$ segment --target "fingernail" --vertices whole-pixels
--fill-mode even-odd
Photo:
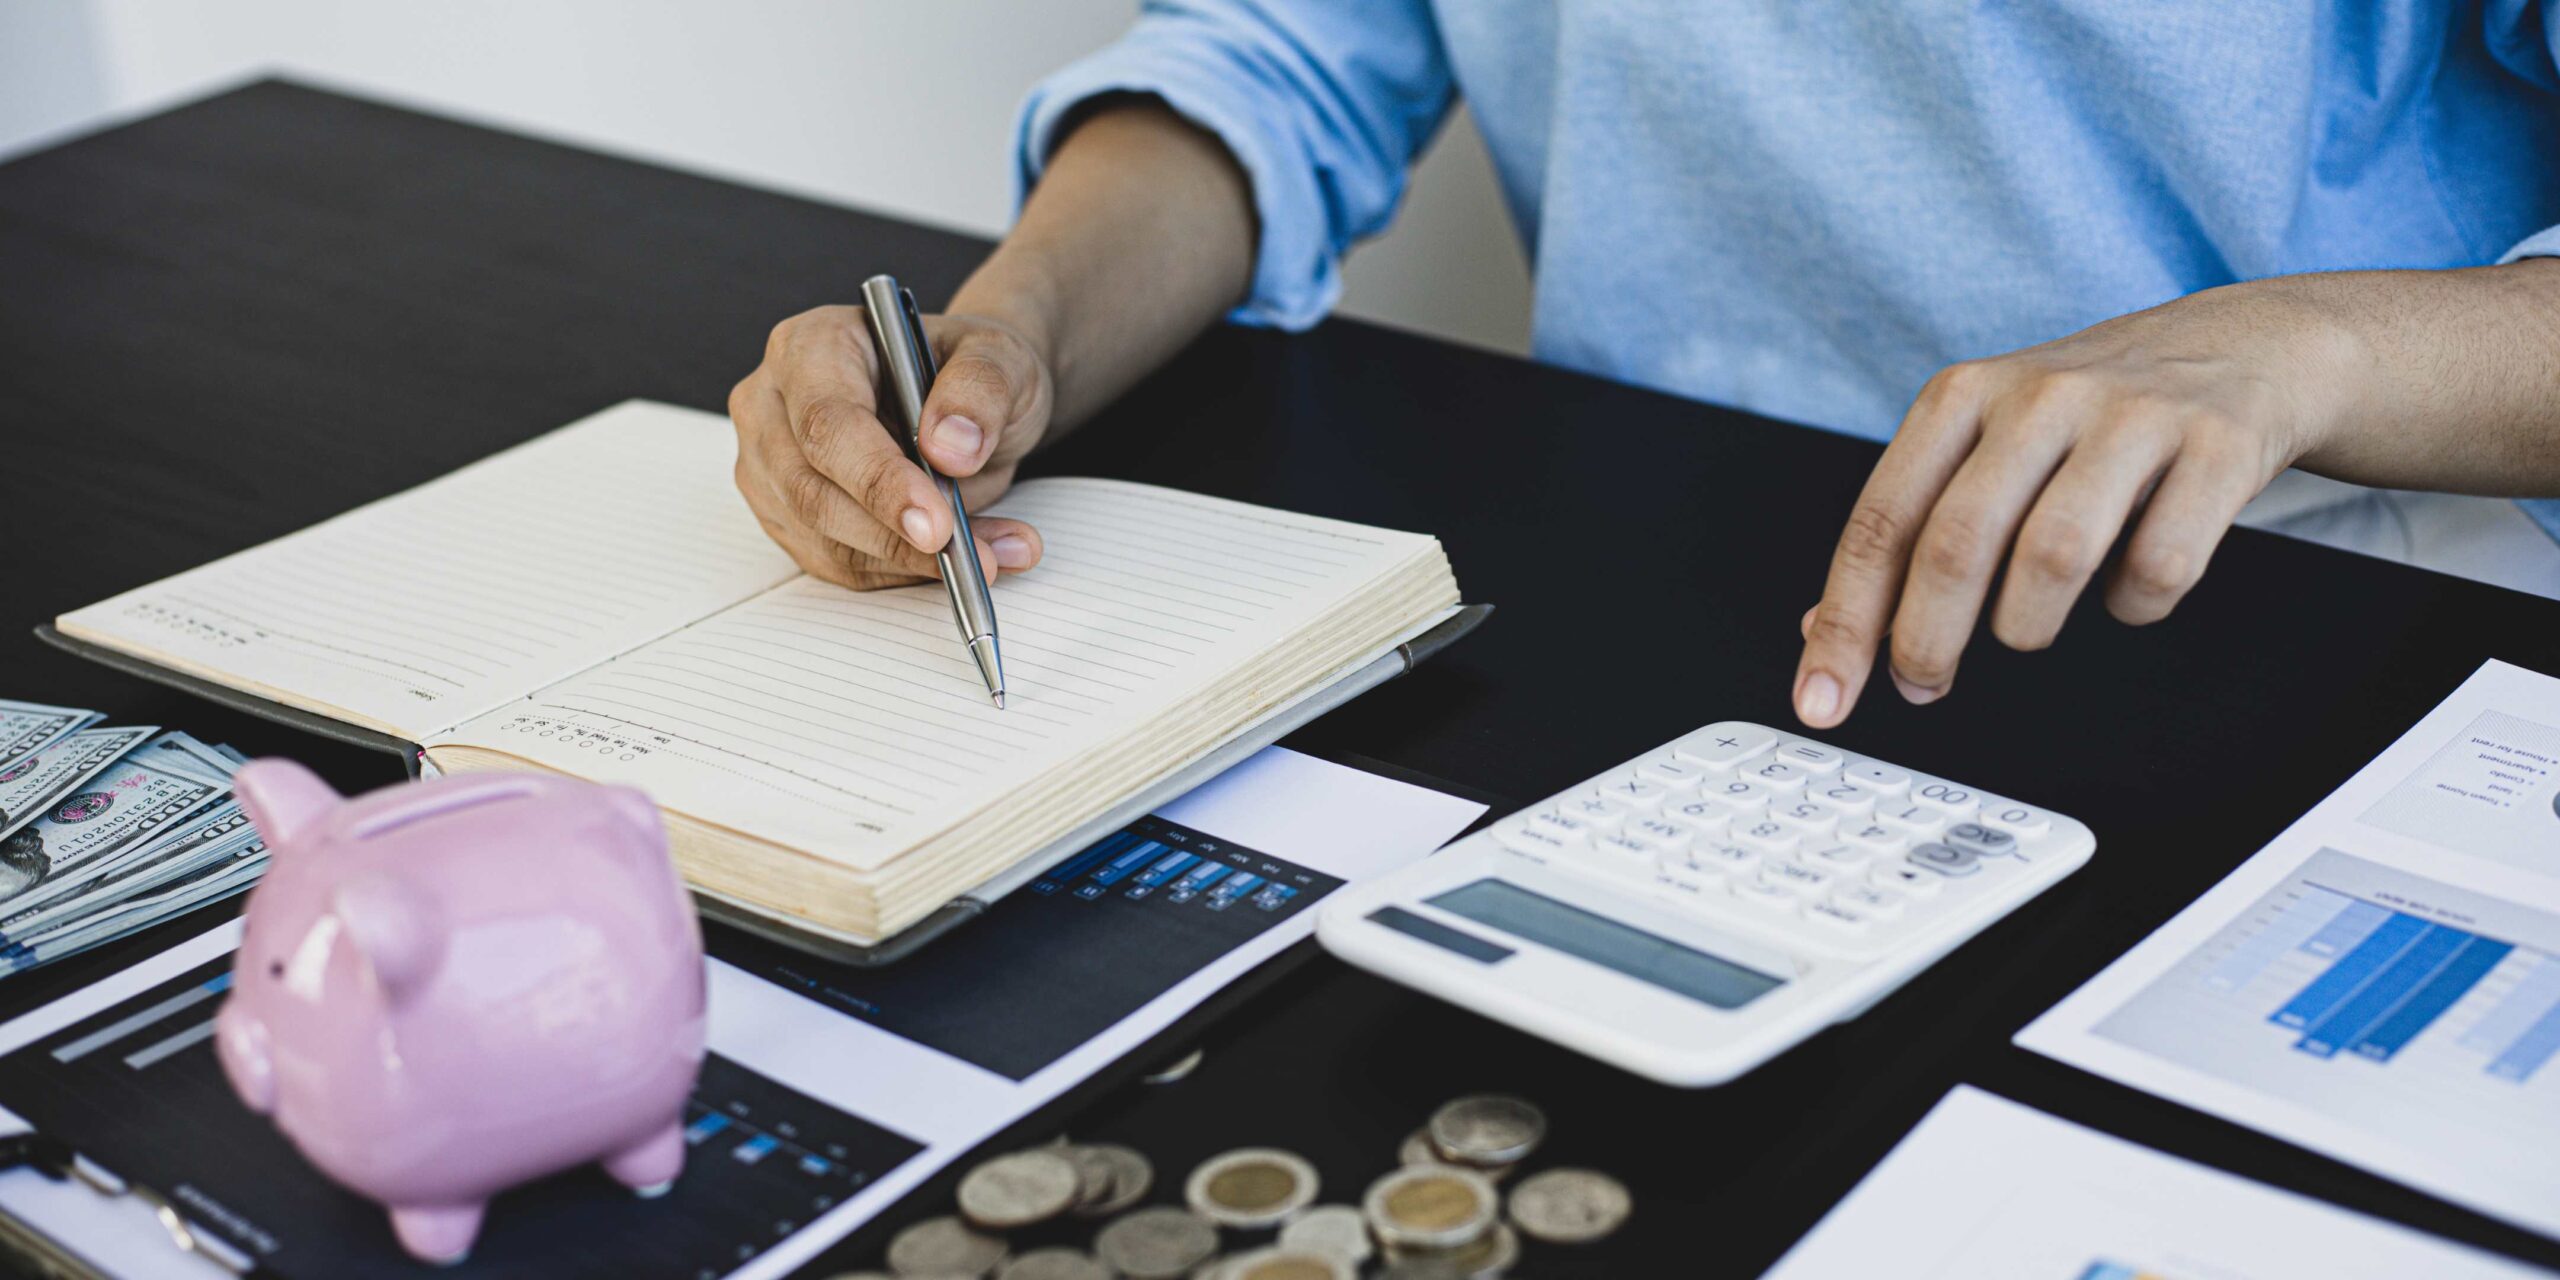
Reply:
[[[936,428],[936,443],[947,452],[974,458],[982,446],[985,437],[982,429],[968,417],[951,414],[940,421]]]
[[[1829,674],[1817,671],[1809,674],[1802,680],[1796,698],[1799,718],[1809,724],[1826,724],[1837,710],[1841,692],[1839,683]]]
[[[931,551],[935,547],[929,542],[933,529],[931,516],[920,507],[909,507],[900,516],[901,525],[908,540],[920,550]]]
[[[1893,682],[1904,698],[1913,705],[1926,705],[1943,697],[1947,690],[1946,686],[1932,687],[1922,686],[1906,679],[1896,671],[1892,676]]]
[[[997,537],[992,543],[998,565],[1003,568],[1012,569],[1027,568],[1032,562],[1032,549],[1029,539],[1018,534],[1005,534]]]

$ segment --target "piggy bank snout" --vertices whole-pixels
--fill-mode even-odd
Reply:
[[[266,1027],[235,999],[227,1001],[216,1017],[216,1054],[236,1094],[255,1113],[265,1115],[274,1112],[276,1089],[274,1071]]]

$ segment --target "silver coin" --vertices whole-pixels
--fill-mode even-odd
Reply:
[[[1105,1143],[1083,1145],[1070,1150],[1069,1159],[1078,1165],[1081,1177],[1089,1167],[1107,1176],[1107,1191],[1097,1199],[1086,1200],[1081,1191],[1073,1213],[1081,1218],[1106,1217],[1132,1207],[1142,1201],[1153,1187],[1154,1167],[1142,1154],[1126,1146]]]
[[[1373,1252],[1367,1220],[1358,1208],[1346,1205],[1325,1205],[1308,1209],[1283,1226],[1277,1236],[1277,1244],[1293,1249],[1310,1250],[1341,1258],[1355,1266],[1370,1259]]]
[[[1195,1048],[1186,1054],[1162,1067],[1141,1077],[1141,1082],[1148,1085],[1165,1085],[1180,1082],[1198,1069],[1205,1057],[1205,1049]]]
[[[1133,1211],[1104,1226],[1095,1238],[1095,1251],[1101,1262],[1131,1280],[1176,1280],[1217,1253],[1218,1231],[1207,1221],[1185,1209],[1161,1206]]]
[[[1405,1166],[1450,1163],[1449,1159],[1440,1153],[1433,1144],[1427,1129],[1418,1129],[1408,1136],[1400,1146],[1398,1154],[1399,1163]]]
[[[1500,1196],[1490,1181],[1477,1171],[1449,1165],[1414,1165],[1394,1170],[1370,1185],[1362,1201],[1363,1214],[1376,1238],[1391,1250],[1436,1250],[1456,1248],[1475,1243],[1496,1225]]]
[[[1473,1244],[1449,1250],[1389,1251],[1390,1265],[1384,1274],[1387,1280],[1498,1280],[1517,1264],[1521,1253],[1518,1237],[1510,1228],[1498,1225]]]
[[[984,1276],[1005,1259],[1007,1250],[1003,1241],[977,1232],[959,1218],[946,1216],[925,1220],[900,1231],[890,1242],[886,1257],[891,1271],[901,1276]]]
[[[1319,1187],[1318,1173],[1310,1163],[1293,1153],[1267,1148],[1248,1148],[1227,1152],[1203,1162],[1194,1170],[1185,1184],[1185,1200],[1200,1216],[1220,1225],[1249,1230],[1276,1226],[1314,1201]]]
[[[1112,1272],[1100,1262],[1079,1250],[1063,1247],[1048,1247],[1034,1250],[1011,1259],[998,1270],[995,1280],[1112,1280]]]
[[[1632,1198],[1624,1184],[1606,1174],[1584,1169],[1556,1169],[1542,1172],[1523,1181],[1508,1197],[1508,1215],[1512,1224],[1532,1239],[1557,1244],[1578,1244],[1598,1240],[1617,1230],[1631,1214]]]
[[[1080,1179],[1077,1167],[1054,1149],[1036,1149],[999,1156],[970,1169],[957,1186],[957,1200],[962,1216],[975,1225],[998,1230],[1028,1226],[1059,1215],[1076,1202]]]
[[[1216,1274],[1219,1280],[1358,1280],[1354,1265],[1336,1255],[1316,1250],[1298,1249],[1280,1245],[1257,1250],[1226,1260]]]
[[[1516,1163],[1532,1152],[1545,1136],[1546,1120],[1542,1110],[1521,1098],[1499,1095],[1476,1095],[1452,1101],[1433,1114],[1426,1128],[1433,1145],[1450,1160],[1473,1166],[1502,1166]]]

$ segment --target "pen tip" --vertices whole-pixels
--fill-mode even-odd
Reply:
[[[1005,694],[1001,691],[991,692],[992,703],[996,709],[1001,710],[1005,709]]]

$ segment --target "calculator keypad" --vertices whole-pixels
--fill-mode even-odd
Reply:
[[[1495,825],[1492,837],[1514,852],[1729,923],[1743,923],[1824,950],[1870,951],[1954,911],[1992,885],[2024,872],[2055,825],[2047,812],[1807,739],[1738,721],[1705,727]]]

